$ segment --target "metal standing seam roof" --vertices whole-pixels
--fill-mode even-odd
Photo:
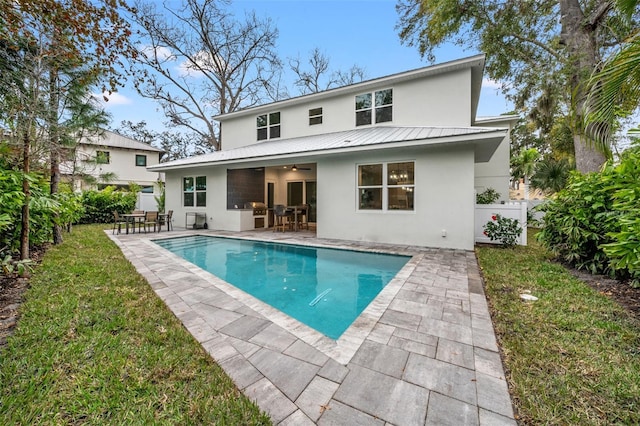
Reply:
[[[324,153],[339,149],[345,149],[424,140],[427,144],[445,143],[440,139],[494,133],[502,133],[506,135],[507,129],[478,127],[395,127],[385,126],[376,128],[357,129],[325,134],[285,139],[271,140],[229,150],[223,150],[201,155],[177,160],[148,167],[149,170],[165,170],[187,166],[196,166],[224,162],[230,162],[279,156],[283,158],[291,154]]]
[[[104,130],[104,134],[102,135],[86,137],[82,139],[79,143],[83,144],[99,146],[112,147],[142,151],[165,152],[161,149],[159,149],[150,145],[108,130]]]

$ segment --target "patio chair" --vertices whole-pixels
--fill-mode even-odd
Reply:
[[[127,221],[120,217],[119,213],[117,211],[113,211],[114,218],[114,222],[112,230],[112,234],[115,234],[116,229],[117,229],[119,235],[121,233],[121,229],[123,225],[127,226]]]
[[[305,204],[298,206],[299,211],[298,212],[298,218],[297,227],[298,229],[302,229],[306,226],[307,231],[309,229],[308,220],[309,205],[308,204]]]
[[[133,229],[135,233],[136,226],[137,224],[138,230],[139,233],[144,224],[144,217],[133,218]],[[145,214],[144,210],[136,210],[132,211],[132,214],[144,215]]]
[[[157,231],[157,227],[159,223],[158,220],[158,212],[156,211],[152,211],[148,212],[145,212],[144,225],[145,233],[149,231],[148,230],[153,224],[153,229],[155,233]]]
[[[284,232],[285,230],[285,226],[289,226],[291,223],[292,212],[287,209],[284,205],[276,204],[278,205],[274,205],[274,213],[275,221],[274,232],[280,229]]]
[[[167,231],[171,231],[173,229],[172,224],[172,220],[173,210],[169,210],[166,214],[162,215],[159,215],[159,221],[158,225],[159,227],[159,231],[161,230],[162,226],[166,224],[167,228]]]

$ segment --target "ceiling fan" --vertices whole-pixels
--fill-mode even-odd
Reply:
[[[292,171],[305,170],[311,170],[311,168],[307,167],[298,167],[298,166],[294,164],[291,168]]]

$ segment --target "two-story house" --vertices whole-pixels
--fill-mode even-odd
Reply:
[[[105,130],[99,135],[84,137],[79,140],[73,152],[68,156],[68,160],[61,164],[61,171],[67,180],[73,182],[74,190],[100,189],[109,185],[125,188],[132,182],[142,187],[142,192],[153,193],[159,181],[163,181],[163,175],[156,171],[147,170],[148,166],[158,165],[163,154],[162,150],[114,132]]]
[[[476,118],[485,59],[480,55],[247,109],[215,117],[221,125],[221,151],[153,166],[148,170],[166,172],[166,209],[174,209],[175,226],[185,226],[188,213],[199,213],[205,217],[209,228],[240,232],[263,224],[254,220],[251,210],[244,209],[246,202],[293,205],[307,203],[312,207],[308,218],[316,223],[317,237],[466,249],[473,248],[475,192],[492,186],[508,199],[509,167],[509,131],[515,117],[507,116],[481,120]]]

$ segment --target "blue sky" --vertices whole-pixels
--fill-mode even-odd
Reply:
[[[255,10],[259,17],[270,17],[279,31],[277,50],[282,59],[298,57],[305,61],[316,46],[330,59],[330,69],[335,70],[347,70],[356,64],[365,70],[367,80],[430,65],[426,60],[421,58],[416,47],[401,45],[396,27],[398,19],[394,0],[236,0],[232,6],[239,19],[245,11]],[[161,110],[154,101],[141,98],[129,84],[112,97],[105,107],[113,116],[112,127],[118,127],[122,119],[136,122],[145,120],[151,129],[164,131],[164,118]],[[499,92],[498,85],[485,78],[477,116],[495,116],[511,110],[511,106]],[[481,52],[463,50],[456,46],[447,46],[437,50],[435,64],[474,55]],[[291,95],[298,95],[297,89],[290,84],[288,88]]]

